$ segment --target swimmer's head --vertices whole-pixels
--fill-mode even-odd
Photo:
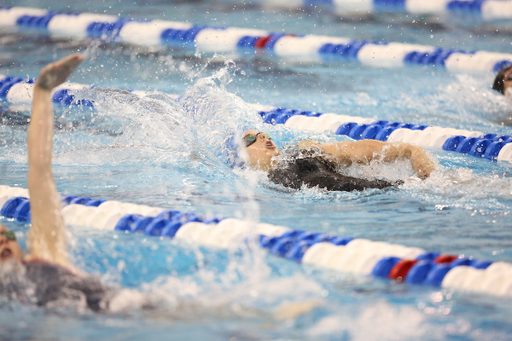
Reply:
[[[241,145],[245,148],[245,152],[247,157],[247,161],[250,166],[264,171],[268,170],[272,167],[271,163],[272,157],[279,155],[279,150],[272,140],[269,134],[255,130],[247,130],[242,135]]]
[[[21,251],[20,247],[13,232],[8,229],[4,226],[0,224],[0,266],[6,262],[14,260],[22,261]]]
[[[497,91],[504,95],[506,94],[508,89],[512,89],[512,64],[509,64],[509,65],[500,70],[495,79],[493,84],[492,89]]]

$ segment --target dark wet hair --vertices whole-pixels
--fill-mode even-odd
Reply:
[[[512,64],[510,64],[500,70],[497,75],[495,79],[493,84],[492,89],[504,94],[504,90],[505,74],[512,69]]]

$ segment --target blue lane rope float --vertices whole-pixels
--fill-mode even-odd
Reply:
[[[358,238],[357,239],[295,229],[263,223],[257,224],[235,219],[209,218],[191,213],[113,201],[107,201],[71,196],[62,197],[63,206],[62,213],[66,224],[70,224],[98,229],[123,231],[129,233],[141,233],[146,235],[180,239],[190,241],[204,246],[222,248],[245,248],[250,238],[256,238],[255,243],[267,250],[270,254],[297,262],[342,272],[380,277],[413,284],[421,284],[469,291],[493,295],[512,297],[512,264],[505,262],[494,262],[424,250],[419,248],[379,242]],[[27,189],[5,186],[0,186],[0,216],[25,223],[30,222],[30,205]]]
[[[35,80],[33,79],[2,75],[0,73],[0,99],[4,99],[9,102],[16,103],[31,103],[32,100],[33,88]],[[72,104],[76,105],[93,106],[92,102],[86,99],[81,100],[77,100],[71,92],[73,91],[82,90],[85,88],[90,88],[90,85],[65,83],[55,89],[52,94],[52,102],[57,104],[66,105]]]
[[[316,112],[257,105],[253,105],[266,124],[282,124],[289,128],[297,130],[305,130],[322,133],[327,132],[348,136],[356,140],[369,139],[392,142],[405,142],[427,147],[431,147],[487,159],[494,161],[505,161],[512,162],[512,136],[448,128],[372,119],[359,117]],[[0,97],[12,103],[31,103],[33,87],[33,80],[27,81],[18,77],[0,75]],[[72,92],[82,90],[91,86],[81,84],[65,83],[53,92],[52,101],[57,104],[66,105],[84,105],[92,107],[93,103],[86,99],[77,100]],[[132,91],[135,94],[143,96],[147,93],[140,91]],[[233,160],[234,164],[239,161]]]
[[[452,49],[444,49],[431,46],[397,43],[393,42],[387,43],[356,40],[348,38],[311,35],[301,35],[269,32],[264,30],[231,27],[225,28],[196,25],[188,23],[157,20],[148,20],[144,21],[113,16],[88,13],[67,13],[48,11],[42,9],[21,7],[0,7],[0,26],[29,29],[35,29],[46,32],[53,36],[71,38],[96,38],[128,44],[145,45],[181,46],[187,48],[197,48],[202,51],[212,52],[255,51],[265,51],[281,58],[287,58],[323,61],[342,58],[356,60],[364,64],[380,66],[398,67],[408,65],[427,65],[456,70],[497,72],[506,65],[512,64],[512,54],[481,51],[471,52]]]
[[[421,0],[368,0],[364,1],[344,0],[296,0],[292,1],[288,0],[260,0],[260,4],[265,8],[284,8],[295,9],[298,7],[308,8],[313,7],[320,7],[324,10],[329,9],[341,15],[396,12],[409,13],[418,15],[427,14],[449,14],[481,20],[487,20],[512,19],[512,1],[508,0],[433,0],[429,1]]]

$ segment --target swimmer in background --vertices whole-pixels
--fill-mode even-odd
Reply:
[[[512,100],[512,64],[509,64],[501,69],[496,76],[492,85],[492,89],[497,91],[508,98],[508,99]],[[506,113],[506,112],[494,122],[506,126],[512,126],[512,113]]]
[[[495,79],[493,83],[492,89],[497,91],[506,96],[512,99],[512,63],[500,70]]]
[[[369,180],[345,176],[337,172],[338,168],[348,167],[352,164],[368,164],[373,160],[381,160],[388,163],[404,159],[408,159],[417,175],[422,179],[427,178],[436,167],[423,148],[406,143],[389,143],[373,140],[349,141],[330,143],[324,143],[313,141],[303,141],[297,144],[293,150],[278,158],[279,150],[271,139],[270,135],[256,130],[247,130],[242,135],[241,143],[247,156],[247,164],[256,169],[268,172],[269,179],[275,183],[294,189],[300,189],[303,185],[325,189],[331,191],[359,191],[371,188],[383,188],[395,186],[399,184],[381,180]]]
[[[66,229],[61,211],[60,197],[56,190],[52,172],[53,124],[52,89],[63,83],[85,58],[83,55],[74,54],[49,65],[42,69],[34,87],[32,112],[28,135],[28,188],[30,196],[31,224],[27,242],[29,253],[22,257],[22,253],[14,233],[0,224],[0,268],[3,278],[10,273],[14,275],[23,275],[35,286],[34,297],[25,297],[26,300],[36,300],[37,305],[44,305],[60,299],[85,300],[90,310],[101,311],[106,309],[111,291],[96,277],[77,271],[69,261],[66,238]],[[15,295],[23,301],[25,294],[23,284],[9,290],[18,290]],[[5,287],[0,283],[0,290],[5,292]]]

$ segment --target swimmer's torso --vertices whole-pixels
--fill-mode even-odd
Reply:
[[[76,275],[69,270],[63,267],[49,263],[35,261],[25,262],[26,271],[26,275],[29,280],[36,284],[35,295],[38,305],[45,305],[49,302],[64,298],[84,300],[91,310],[97,311],[101,310],[101,303],[106,297],[109,291],[98,278],[90,275]]]
[[[395,186],[397,184],[381,180],[369,180],[356,178],[342,175],[337,172],[335,163],[328,158],[325,154],[317,154],[307,151],[294,152],[283,162],[278,162],[277,166],[269,171],[268,176],[271,181],[289,188],[300,189],[304,184],[308,187],[317,187],[331,191],[360,191],[371,188],[378,188],[378,189]]]
[[[9,276],[4,276],[0,281],[0,294],[4,295],[11,298],[23,301],[28,301],[41,306],[46,306],[52,303],[59,302],[67,304],[73,302],[85,305],[90,309],[94,311],[98,311],[105,310],[108,306],[108,300],[112,295],[112,291],[103,284],[99,278],[89,275],[78,275],[67,269],[61,266],[49,263],[37,261],[29,261],[19,265],[26,271],[10,271]]]

